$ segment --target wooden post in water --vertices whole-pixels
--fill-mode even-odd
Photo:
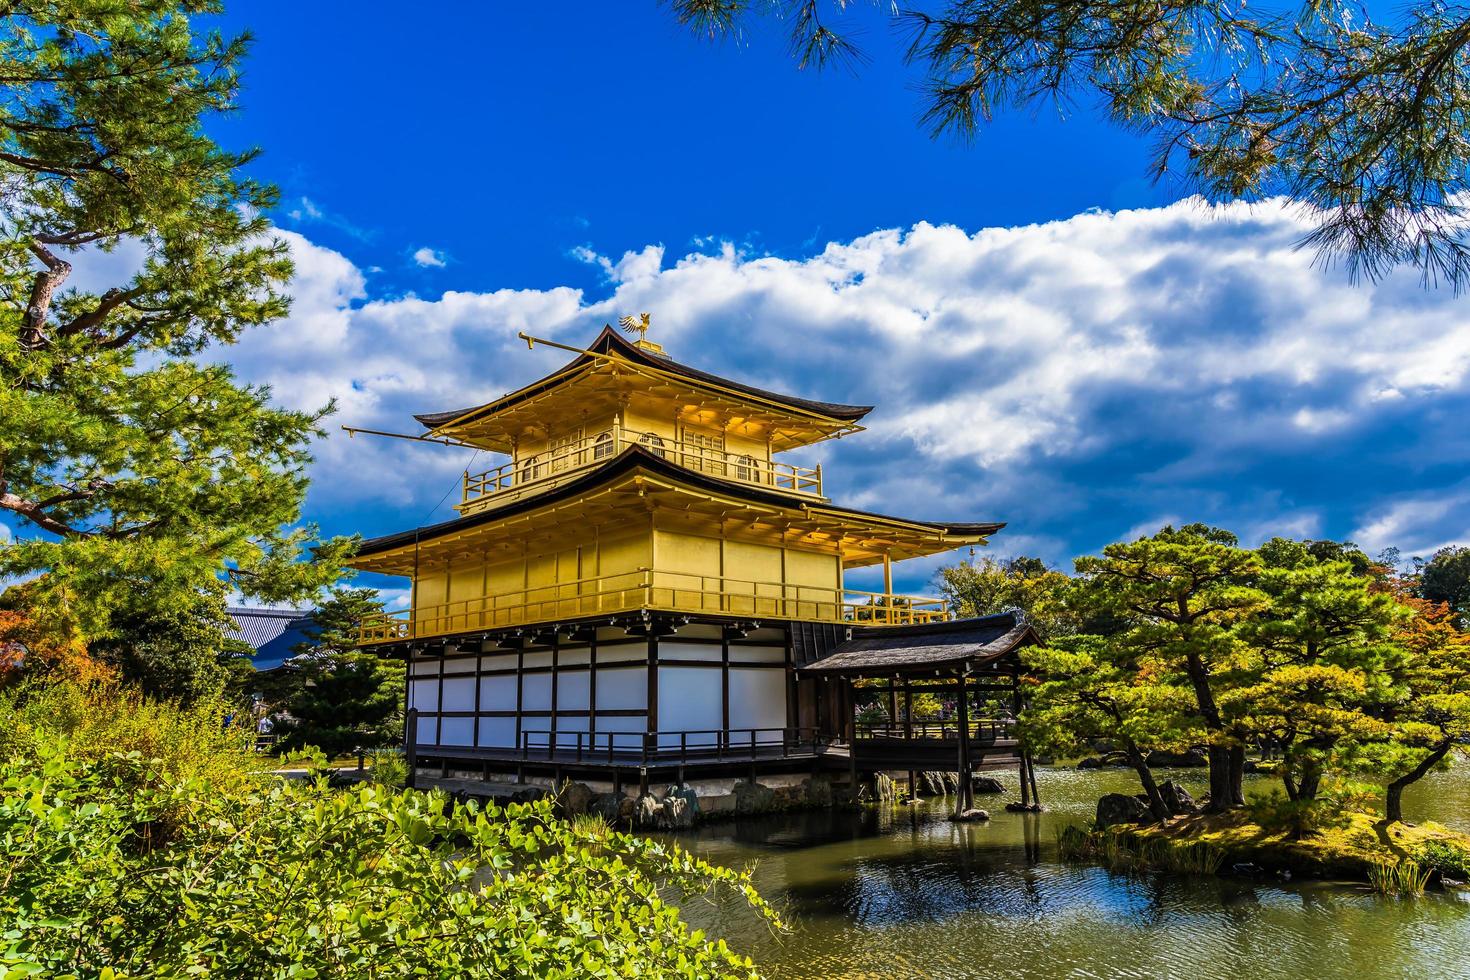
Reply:
[[[973,792],[970,778],[968,694],[966,687],[966,673],[963,668],[958,676],[958,693],[957,704],[959,736],[958,741],[958,783],[956,807],[956,817],[962,814],[969,809],[973,809]]]

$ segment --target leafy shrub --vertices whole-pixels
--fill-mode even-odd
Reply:
[[[1351,821],[1349,816],[1334,800],[1326,799],[1303,801],[1291,801],[1279,790],[1273,789],[1270,793],[1252,798],[1246,803],[1250,820],[1269,832],[1287,834],[1296,840],[1317,833],[1325,829],[1347,827]]]
[[[243,793],[219,794],[197,780],[175,780],[137,753],[78,760],[59,748],[42,746],[36,754],[0,762],[0,942],[0,976],[100,976],[178,980],[200,974],[232,977],[611,976],[754,977],[750,961],[687,927],[664,893],[699,894],[713,887],[741,893],[757,912],[778,923],[743,874],[705,864],[672,844],[556,820],[549,801],[507,807],[451,806],[445,796],[365,785],[350,791],[265,778]],[[174,797],[187,797],[194,818],[166,839],[149,832]]]
[[[395,788],[402,788],[406,785],[409,772],[407,760],[401,751],[391,750],[380,750],[369,754],[367,761],[370,767],[369,780],[378,785]]]
[[[34,757],[42,745],[66,744],[66,757],[75,760],[97,760],[110,755],[134,753],[157,762],[158,772],[174,780],[201,782],[225,792],[245,787],[251,774],[264,764],[253,750],[255,734],[249,720],[229,700],[208,697],[187,705],[152,698],[115,681],[81,684],[32,680],[0,692],[0,758]]]
[[[1459,847],[1445,841],[1431,840],[1425,842],[1414,855],[1415,860],[1421,865],[1439,874],[1440,878],[1448,878],[1463,882],[1470,881],[1470,853]]]

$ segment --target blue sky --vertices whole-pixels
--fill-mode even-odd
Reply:
[[[1396,544],[1410,554],[1469,539],[1470,343],[1464,299],[1421,289],[1412,271],[1360,288],[1293,248],[1309,224],[1280,201],[1211,209],[1145,179],[1149,141],[1111,128],[1088,107],[1004,114],[971,146],[920,130],[919,75],[901,64],[902,41],[877,5],[850,11],[871,60],[856,73],[797,71],[777,25],[756,28],[741,44],[693,40],[655,3],[401,6],[234,3],[223,26],[255,33],[240,113],[211,127],[225,145],[265,149],[253,171],[283,190],[275,221],[298,258],[293,316],[217,355],[294,407],[339,399],[337,422],[407,431],[410,413],[485,401],[554,369],[560,357],[515,342],[518,329],[579,343],[622,313],[652,311],[655,337],[687,363],[815,398],[877,404],[867,433],[795,457],[824,464],[837,501],[908,516],[1009,522],[993,551],[1038,554],[1056,563],[1172,521],[1206,520],[1236,529],[1250,544],[1272,535],[1354,537],[1371,550]],[[467,452],[333,434],[319,445],[308,516],[330,533],[384,533],[452,516],[445,498],[466,466],[494,465]],[[899,586],[924,589],[939,559],[900,566]]]

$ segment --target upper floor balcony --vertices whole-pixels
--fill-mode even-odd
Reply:
[[[821,466],[810,468],[725,451],[711,439],[677,440],[615,424],[611,428],[557,445],[540,454],[529,455],[484,472],[464,475],[460,513],[469,514],[552,488],[612,458],[635,444],[680,466],[719,478],[824,501]]]
[[[372,615],[359,626],[359,642],[364,645],[391,642],[648,609],[680,613],[708,613],[769,619],[817,621],[869,626],[922,624],[952,619],[947,602],[939,599],[736,579],[646,568],[634,571],[437,604],[424,604],[415,609]]]

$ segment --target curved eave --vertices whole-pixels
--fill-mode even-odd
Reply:
[[[887,527],[941,538],[946,548],[982,543],[991,535],[1005,527],[1003,522],[970,523],[917,521],[824,504],[812,505],[790,495],[734,481],[724,480],[674,464],[639,446],[632,446],[601,466],[544,492],[445,522],[367,540],[359,547],[354,562],[432,541],[438,538],[499,522],[533,511],[570,501],[597,490],[636,471],[686,489],[728,499],[806,515],[858,522],[868,526]]]
[[[644,367],[673,374],[697,386],[724,389],[827,421],[853,425],[872,411],[872,407],[823,402],[766,390],[725,378],[649,353],[626,340],[609,326],[605,326],[588,350],[592,354],[611,355]],[[452,411],[416,414],[414,418],[430,430],[470,425],[492,414],[503,411],[563,384],[585,368],[596,363],[595,357],[582,353],[561,369],[534,383],[486,404]]]

